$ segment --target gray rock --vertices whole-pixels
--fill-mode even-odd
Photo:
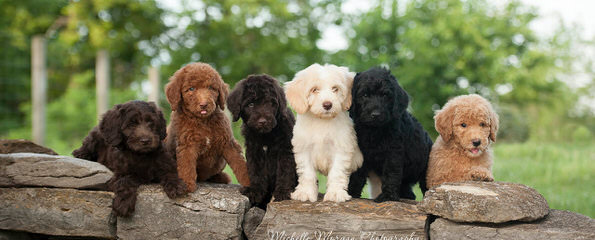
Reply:
[[[255,231],[258,226],[259,226],[263,219],[265,214],[265,210],[262,209],[257,207],[253,207],[245,214],[243,224],[242,222],[243,229],[245,236],[249,239],[255,239],[254,236]]]
[[[117,218],[117,236],[121,239],[236,239],[242,238],[242,224],[245,212],[249,209],[249,200],[239,192],[240,185],[210,184],[199,184],[198,190],[188,196],[176,199],[169,199],[162,190],[162,186],[156,185],[141,186],[134,213],[130,218]]]
[[[78,236],[108,238],[115,238],[115,224],[110,223],[111,214],[112,193],[100,191],[90,191],[70,189],[24,188],[0,188],[0,229],[63,236]]]
[[[475,222],[498,223],[513,221],[524,221],[528,222],[540,219],[547,215],[549,211],[549,207],[544,197],[535,190],[521,184],[498,182],[460,182],[456,183],[446,183],[441,185],[426,192],[424,199],[419,206],[421,210],[427,213],[458,222]]]
[[[28,140],[20,139],[0,139],[0,154],[17,153],[25,153],[23,152],[32,153],[37,153],[53,155],[59,155],[51,149],[38,145]]]
[[[73,188],[82,189],[105,189],[105,183],[112,177],[112,172],[104,166],[98,163],[70,157],[31,153],[14,153],[12,154],[0,154],[0,187],[40,186],[45,187]]]
[[[458,240],[469,239],[515,239],[519,240],[530,239],[550,240],[567,239],[595,239],[595,220],[579,214],[567,211],[555,210],[551,209],[549,215],[544,219],[529,223],[517,222],[502,223],[498,224],[490,223],[458,223],[443,219],[438,219],[430,226],[430,236],[432,240],[443,240],[454,239]]]
[[[264,218],[256,230],[252,239],[293,239],[330,239],[339,239],[343,237],[359,239],[404,239],[410,237],[410,239],[424,239],[424,224],[426,217],[424,213],[419,211],[416,205],[402,202],[390,202],[376,203],[370,200],[362,199],[354,199],[344,203],[326,202],[303,202],[290,200],[270,203]]]

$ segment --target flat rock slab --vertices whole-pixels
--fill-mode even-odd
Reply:
[[[361,199],[354,199],[344,203],[324,202],[303,202],[291,200],[278,202],[273,202],[269,204],[264,218],[254,234],[252,239],[375,239],[424,239],[424,226],[426,215],[418,209],[416,205],[402,202],[392,202],[376,203],[371,200]]]
[[[511,221],[523,221],[528,222],[540,219],[547,215],[549,211],[549,207],[544,197],[535,190],[524,185],[515,183],[493,182],[461,182],[457,183],[446,183],[427,191],[423,201],[419,205],[420,209],[427,213],[458,222],[472,222],[499,223]]]
[[[27,186],[50,187],[66,188],[87,189],[104,189],[106,183],[112,176],[112,172],[104,166],[95,162],[70,157],[31,153],[15,153],[11,154],[0,154],[0,187],[16,187]]]
[[[109,192],[99,191],[88,191],[71,189],[27,188],[0,188],[0,229],[18,231],[23,231],[48,235],[97,237],[102,238],[116,238],[115,224],[111,218],[111,206],[113,194]]]
[[[117,237],[123,239],[240,239],[242,235],[242,224],[245,212],[249,209],[249,200],[239,192],[240,185],[210,184],[199,184],[197,191],[185,197],[174,199],[169,199],[162,190],[160,185],[147,185],[140,188],[134,214],[128,218],[117,218]]]
[[[0,139],[0,154],[17,153],[38,153],[52,155],[59,155],[51,149],[38,145],[28,140],[20,139]]]
[[[458,223],[443,219],[438,219],[430,226],[430,236],[432,240],[444,240],[485,239],[513,239],[522,240],[537,239],[544,240],[575,239],[595,239],[595,220],[579,214],[567,211],[555,210],[552,209],[546,218],[531,223],[517,222],[495,224],[493,223]]]

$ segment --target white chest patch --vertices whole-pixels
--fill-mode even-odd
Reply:
[[[266,153],[268,149],[268,146],[264,145],[263,148],[263,149]]]
[[[207,136],[206,138],[206,145],[208,146],[210,144],[210,140]]]

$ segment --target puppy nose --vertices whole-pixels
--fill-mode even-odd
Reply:
[[[140,142],[144,145],[148,145],[150,143],[151,139],[149,138],[144,138],[140,139]]]
[[[200,102],[199,105],[201,108],[206,108],[206,107],[208,103],[206,102]]]
[[[324,102],[323,101],[323,105],[322,103],[324,109],[327,110],[328,110],[332,108],[332,103],[328,101]]]
[[[258,119],[257,123],[261,125],[263,125],[267,122],[265,118],[261,118],[259,119]]]
[[[475,139],[473,140],[472,141],[473,146],[477,147],[478,146],[481,144],[481,140]]]
[[[376,111],[373,111],[371,114],[371,116],[373,119],[379,116],[380,116],[380,112]]]

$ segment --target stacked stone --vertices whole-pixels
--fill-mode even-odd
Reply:
[[[433,240],[444,239],[595,239],[595,220],[582,215],[570,212],[550,209],[545,198],[534,189],[520,184],[499,182],[461,182],[443,184],[426,192],[426,196],[420,204],[420,209],[426,213],[437,217],[434,222],[430,224],[429,235]]]
[[[139,190],[135,212],[131,218],[117,218],[112,215],[112,203],[113,193],[105,191],[106,182],[112,177],[112,172],[101,164],[76,158],[51,154],[53,151],[26,141],[2,140],[0,144],[0,212],[0,239],[27,239],[27,233],[33,233],[54,236],[69,236],[113,239],[242,239],[244,217],[249,217],[258,222],[258,217],[248,216],[249,200],[239,193],[239,185],[202,184],[197,191],[185,197],[177,199],[169,199],[158,185],[144,185]],[[13,153],[21,151],[37,151],[42,153]]]

